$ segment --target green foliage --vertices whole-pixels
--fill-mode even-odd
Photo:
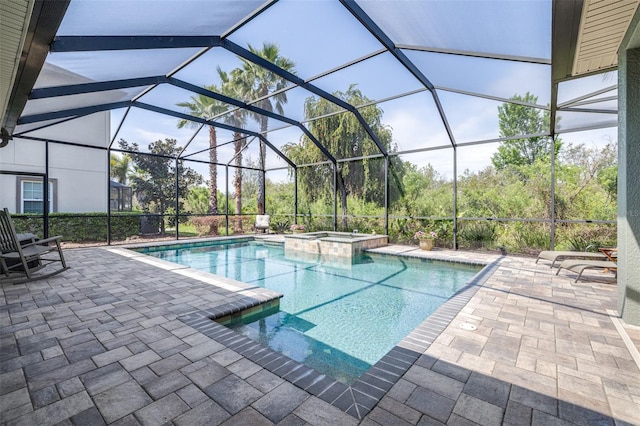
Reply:
[[[507,235],[510,238],[502,238],[511,251],[524,252],[548,248],[550,241],[550,230],[548,225],[544,225],[532,223],[524,223],[518,222],[510,224]]]
[[[259,214],[258,206],[259,190],[259,185],[261,185],[261,175],[263,174],[256,170],[248,169],[242,169],[241,173],[242,181],[242,190],[241,194],[242,202],[242,212],[246,214]],[[251,167],[258,167],[258,165],[249,158],[247,160],[247,165]]]
[[[202,187],[195,187],[190,190],[185,200],[184,205],[185,212],[204,215],[208,213],[209,203],[209,189]]]
[[[156,155],[146,155],[140,151],[137,143],[129,143],[121,138],[119,144],[122,149],[127,151],[135,166],[136,172],[131,178],[131,185],[137,200],[145,212],[154,212],[168,214],[175,204],[176,180],[176,163],[174,159],[182,150],[175,139],[167,138],[163,141],[159,140],[149,145],[149,152]],[[183,165],[183,161],[176,162],[179,169],[178,178],[178,191],[184,197],[188,197],[189,189],[202,183],[202,177],[194,170]],[[178,200],[180,210],[182,210],[183,200]],[[164,233],[165,228],[163,220],[162,225],[162,232]]]
[[[567,240],[567,249],[573,251],[589,251],[586,250],[595,246],[590,242],[582,235],[575,235]]]
[[[615,247],[617,243],[616,227],[612,225],[600,224],[563,224],[563,226],[558,227],[556,235],[557,244],[556,249],[564,250],[591,251],[596,251],[600,247]]]
[[[615,144],[611,142],[601,149],[595,147],[589,148],[585,144],[569,145],[560,154],[560,160],[556,166],[556,215],[558,219],[578,219],[613,220],[617,217],[617,149]]]
[[[413,233],[410,231],[414,228],[411,227],[411,220],[407,218],[400,217],[390,218],[389,231],[391,240],[398,243],[411,244]]]
[[[294,187],[293,182],[281,182],[275,183],[267,179],[266,184],[266,205],[267,213],[271,215],[290,215],[294,214]]]
[[[107,240],[107,215],[103,213],[49,213],[49,235],[61,235],[66,242],[98,242]],[[115,240],[124,240],[128,237],[139,235],[140,231],[140,214],[133,212],[119,212],[111,214],[111,238]],[[33,233],[41,237],[44,235],[43,220],[40,215],[24,214],[11,214],[18,233]]]
[[[119,155],[111,152],[110,157],[110,177],[121,184],[126,185],[129,176],[131,165],[131,159],[129,155],[125,154]]]
[[[493,249],[504,246],[511,252],[528,252],[548,248],[550,236],[549,224],[508,221],[471,221],[470,218],[550,219],[553,208],[556,219],[616,219],[616,151],[614,142],[603,148],[588,148],[584,144],[564,145],[556,140],[555,189],[555,204],[552,205],[550,140],[541,137],[502,143],[492,161],[502,155],[503,165],[493,164],[479,171],[463,171],[457,178],[457,204],[459,217],[468,219],[459,221],[458,241],[462,247]],[[390,201],[389,232],[391,242],[414,244],[413,235],[417,230],[433,230],[438,233],[436,247],[451,247],[453,231],[453,179],[443,175],[430,163],[416,165],[392,155],[389,170]],[[338,230],[384,233],[384,161],[379,158],[365,158],[340,164],[338,180]],[[337,111],[334,106],[321,99],[310,98],[305,105],[309,117],[324,117],[310,122],[309,128],[337,158],[368,157],[378,153],[378,149],[352,114]],[[298,223],[305,225],[307,231],[329,230],[334,226],[333,166],[329,163],[298,168]],[[558,224],[556,235],[557,246],[563,248],[583,248],[590,244],[615,243],[615,226],[575,226],[566,228]],[[288,217],[294,213],[294,185],[292,181],[275,183],[266,179],[266,205],[276,231],[285,230]],[[506,104],[500,109],[503,136],[542,132],[549,114],[530,108],[507,108]],[[241,215],[230,219],[230,227],[235,229],[234,223],[258,212],[258,192],[260,173],[252,170],[242,170]],[[309,138],[303,137],[299,143],[288,144],[284,149],[296,163],[314,163],[327,160]],[[392,154],[391,131],[382,122],[382,109],[367,106],[359,111]],[[201,187],[185,200],[186,211],[200,212],[205,191]],[[366,104],[367,98],[351,86],[348,92],[336,94],[353,104]],[[528,94],[515,100],[531,103],[538,99]],[[236,213],[237,199],[230,196],[230,213]],[[255,163],[245,157],[246,164],[259,166],[259,158]],[[219,193],[219,205],[224,205],[224,195]]]
[[[280,234],[284,233],[289,229],[291,225],[289,220],[285,218],[275,218],[271,220],[271,227],[276,233]]]
[[[391,200],[391,210],[393,214],[399,215],[422,216],[452,216],[453,210],[453,185],[437,172],[431,164],[420,168],[408,162],[404,164],[401,174],[402,182],[394,182],[392,187],[398,188],[398,195],[402,191],[403,196]],[[395,170],[396,165],[392,166]]]
[[[516,103],[505,103],[498,107],[499,133],[500,137],[512,137],[521,135],[540,134],[549,134],[550,115],[549,111],[545,111],[535,108]],[[532,165],[538,160],[547,161],[550,157],[551,138],[547,136],[534,136],[527,138],[510,140],[502,142],[496,153],[492,157],[492,162],[497,171],[519,166]],[[530,104],[537,104],[538,97],[528,92],[523,96],[515,95],[509,99]],[[556,138],[554,145],[556,154],[560,149],[561,141]]]
[[[458,208],[460,217],[507,218],[550,217],[550,165],[546,165],[540,161],[532,165],[521,166],[516,170],[505,170],[500,172],[490,166],[476,173],[471,173],[467,170],[458,180]]]
[[[328,214],[322,214],[312,213],[310,206],[305,206],[299,209],[299,213],[297,219],[297,223],[305,226],[307,232],[324,231],[329,230],[333,230],[333,219],[332,215]]]
[[[181,224],[179,230],[179,236],[181,237],[192,238],[198,237],[199,234],[194,225],[189,222],[185,224]]]
[[[382,206],[384,202],[384,182],[385,164],[382,158],[367,158],[368,156],[379,155],[380,151],[355,115],[349,112],[341,112],[337,105],[322,98],[310,97],[305,102],[305,117],[309,119],[316,117],[323,117],[310,122],[309,129],[323,147],[337,159],[360,157],[366,157],[360,160],[338,163],[337,189],[343,218],[349,213],[347,197],[353,197]],[[333,167],[324,164],[306,167],[298,172],[298,180],[301,192],[306,194],[308,204],[320,200],[330,201],[333,197],[333,184],[334,174]],[[326,157],[311,138],[305,135],[299,143],[289,143],[282,148],[285,154],[298,164],[307,164],[327,161]],[[392,130],[382,122],[383,111],[379,107],[372,105],[358,109],[364,120],[376,135],[384,148],[388,151],[392,151]],[[346,92],[334,92],[335,96],[352,105],[363,105],[371,101],[352,85]],[[401,180],[404,166],[397,157],[393,157],[394,178]],[[390,195],[393,199],[398,197],[398,191],[392,191]],[[346,218],[342,225],[346,226]]]
[[[435,245],[438,247],[452,247],[453,229],[453,221],[449,219],[415,219],[404,217],[389,217],[389,234],[390,241],[396,243],[414,245],[418,242],[414,239],[414,234],[418,231],[428,232],[432,231],[436,233]],[[382,226],[380,232],[383,231]]]
[[[497,235],[497,226],[491,222],[464,222],[460,225],[460,229],[458,233],[459,243],[461,246],[473,248],[486,248],[491,249],[495,247]]]
[[[605,190],[608,195],[611,199],[617,199],[618,177],[618,166],[614,165],[605,168],[599,171],[598,176],[598,181]]]

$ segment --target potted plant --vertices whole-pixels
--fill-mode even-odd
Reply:
[[[422,250],[428,250],[426,251],[432,250],[435,238],[437,237],[437,233],[433,231],[416,231],[413,238],[419,241],[419,245]]]
[[[301,233],[305,232],[306,228],[305,225],[301,224],[292,224],[290,228],[293,233]]]

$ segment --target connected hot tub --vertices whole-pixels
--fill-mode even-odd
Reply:
[[[317,254],[321,254],[341,257],[352,258],[361,252],[366,249],[371,249],[388,245],[388,235],[377,235],[339,232],[312,232],[297,234],[285,235],[285,252],[290,251],[294,251]]]

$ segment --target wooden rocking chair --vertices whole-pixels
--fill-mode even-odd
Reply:
[[[20,240],[8,210],[4,208],[0,213],[0,270],[4,277],[0,275],[0,282],[6,282],[17,283],[46,278],[55,275],[68,269],[60,244],[61,235],[41,240],[32,237],[26,240]],[[61,262],[61,267],[39,274],[34,274],[48,265]]]

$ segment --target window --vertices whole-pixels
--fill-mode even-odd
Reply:
[[[132,211],[132,188],[119,183],[114,181],[110,181],[110,206],[112,211]]]
[[[32,213],[43,214],[43,209],[44,196],[43,189],[43,181],[21,179],[20,184],[20,211],[23,213]],[[56,195],[54,189],[54,182],[50,181],[49,184],[49,212],[54,212],[54,200]]]

